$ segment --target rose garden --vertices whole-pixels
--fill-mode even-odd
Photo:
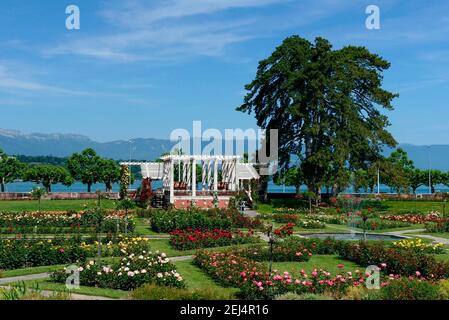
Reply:
[[[318,37],[313,42],[291,35],[269,57],[259,62],[255,79],[245,86],[247,93],[238,111],[254,115],[258,127],[268,131],[263,138],[271,148],[274,144],[279,157],[274,161],[262,162],[259,157],[264,148],[254,149],[254,154],[224,155],[214,150],[208,154],[195,153],[178,147],[152,161],[138,160],[121,161],[102,158],[91,148],[61,159],[45,158],[41,163],[23,156],[27,163],[0,150],[0,300],[33,299],[242,300],[449,300],[449,217],[446,213],[447,193],[438,192],[439,185],[449,186],[449,172],[417,168],[388,130],[390,124],[384,111],[393,111],[393,100],[399,96],[382,88],[384,73],[391,63],[364,47],[348,46],[336,50],[328,40]],[[5,192],[9,183],[33,182],[38,187],[23,193]],[[71,186],[75,182],[86,185],[87,192],[52,192],[55,185]],[[293,187],[296,191],[288,196],[268,192],[268,183]],[[135,178],[142,184],[136,191],[129,188]],[[98,183],[104,184],[105,192],[91,189]],[[425,195],[416,191],[425,186],[430,191]],[[381,184],[389,189],[388,193],[380,191]],[[278,133],[273,140],[270,129]],[[383,149],[393,150],[387,156]]]

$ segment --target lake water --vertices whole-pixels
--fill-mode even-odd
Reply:
[[[56,184],[52,186],[52,192],[87,192],[87,186],[79,182],[75,182],[72,186],[68,187],[61,184]],[[28,192],[37,186],[35,183],[29,182],[18,182],[14,183],[6,184],[6,192]],[[284,186],[280,186],[273,184],[275,183],[270,182],[268,188],[268,192],[275,193],[294,193],[296,192],[294,187]],[[100,190],[104,191],[105,187],[104,184],[96,184],[92,186],[92,191]],[[441,185],[436,187],[436,192],[449,192],[449,189],[445,186]],[[420,187],[417,191],[418,194],[424,194],[429,193],[428,187]],[[152,184],[154,189],[162,187],[162,181],[153,181]],[[141,185],[141,181],[137,180],[131,185],[131,189],[137,189]],[[380,190],[384,193],[389,193],[392,191],[386,186],[381,186]],[[113,184],[113,192],[119,192],[119,184]],[[301,187],[301,191],[305,191],[307,190],[305,186]],[[350,187],[346,192],[351,192],[353,191]]]

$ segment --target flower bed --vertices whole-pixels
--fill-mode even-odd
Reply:
[[[265,264],[255,261],[244,255],[251,250],[246,251],[241,251],[215,252],[207,252],[203,251],[198,253],[195,259],[195,263],[204,271],[219,283],[225,286],[231,286],[240,288],[239,296],[245,299],[271,299],[278,295],[288,292],[301,294],[306,293],[317,293],[330,292],[337,295],[342,295],[349,286],[358,286],[364,282],[365,276],[359,272],[333,276],[329,273],[323,270],[314,270],[310,275],[303,271],[298,278],[293,278],[287,271],[279,275],[276,270],[272,273],[267,272]]]
[[[433,256],[419,253],[411,249],[389,247],[382,243],[359,243],[339,242],[336,246],[336,250],[341,258],[351,261],[363,266],[375,265],[379,266],[385,274],[393,274],[405,276],[411,276],[419,272],[423,277],[431,279],[440,279],[449,277],[449,263],[445,262],[437,262]]]
[[[308,249],[302,246],[293,246],[285,245],[282,243],[274,246],[273,251],[273,262],[304,262],[309,261],[312,254]],[[268,261],[270,257],[270,251],[268,247],[251,247],[235,251],[238,255],[244,256],[252,260],[257,261]]]
[[[394,247],[400,249],[409,249],[419,253],[437,254],[441,254],[445,252],[443,248],[443,244],[442,243],[434,244],[428,244],[423,242],[422,239],[416,239],[412,240],[403,240],[396,242],[392,243]]]
[[[174,266],[169,260],[164,253],[160,254],[144,251],[136,254],[132,253],[121,259],[120,263],[109,266],[103,266],[94,261],[90,261],[82,266],[78,268],[80,279],[80,284],[84,286],[90,286],[123,290],[128,291],[149,283],[154,284],[181,288],[185,286],[183,278],[176,270]],[[65,283],[68,276],[65,269],[64,270],[52,273],[51,278],[54,282]]]
[[[254,232],[251,230],[247,232],[223,230],[219,229],[210,230],[190,229],[184,230],[176,230],[170,233],[170,243],[176,250],[186,250],[204,248],[224,246],[257,242],[259,239],[254,237]]]
[[[442,216],[439,212],[435,211],[436,212],[430,212],[430,213],[426,215],[420,214],[414,214],[392,215],[385,215],[379,217],[383,220],[398,221],[413,224],[423,224],[427,222],[439,222],[443,220]]]
[[[98,253],[98,242],[94,241],[83,241],[79,238],[74,238],[70,239],[35,240],[19,239],[4,239],[0,241],[0,269],[6,270],[31,267],[72,263],[77,262],[84,263],[88,257],[96,256]],[[106,241],[101,246],[101,250],[102,256],[122,256],[127,252],[135,252],[141,250],[148,250],[148,240],[143,238],[130,238],[122,237],[115,241]]]
[[[276,213],[278,214],[274,214],[272,217],[275,222],[282,223],[296,223],[299,219],[299,215],[297,214],[292,214]]]
[[[252,260],[233,251],[221,252],[217,252],[199,251],[196,255],[195,260],[195,264],[201,268],[206,273],[223,286],[240,287],[248,280],[240,275],[245,274],[268,274],[265,264]]]
[[[93,230],[95,223],[94,221],[95,211],[87,210],[83,212],[59,211],[53,212],[24,212],[16,213],[12,212],[4,213],[0,213],[0,232],[9,234],[30,233],[72,233],[89,232]],[[132,219],[128,219],[123,211],[107,211],[102,222],[102,232],[115,232],[118,226],[120,232],[128,231],[132,232],[135,226]]]
[[[294,293],[299,295],[304,294],[321,294],[325,293],[334,296],[338,298],[343,296],[348,288],[361,286],[366,280],[366,275],[358,270],[354,273],[350,272],[334,275],[324,270],[319,270],[315,269],[309,274],[302,269],[298,277],[293,277],[289,272],[268,274],[242,273],[243,285],[239,295],[246,299],[262,299],[266,300],[271,299],[279,295],[287,293]]]
[[[322,229],[326,227],[326,224],[320,221],[316,220],[305,219],[301,219],[295,224],[299,227],[305,229]]]
[[[429,222],[425,223],[425,231],[431,233],[440,233],[449,232],[449,221],[440,221],[436,222]]]
[[[399,228],[409,227],[410,225],[409,223],[398,221],[393,221],[383,220],[376,218],[372,219],[374,218],[369,219],[364,223],[362,219],[361,218],[357,218],[352,221],[353,225],[358,228],[368,230],[381,230]]]

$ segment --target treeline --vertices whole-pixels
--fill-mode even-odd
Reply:
[[[5,192],[5,184],[19,180],[28,181],[43,185],[47,192],[51,192],[52,185],[60,183],[64,185],[69,186],[78,181],[86,185],[88,193],[92,191],[92,185],[96,183],[103,183],[107,192],[111,191],[114,183],[120,182],[120,167],[117,161],[101,158],[93,149],[89,148],[79,153],[75,153],[67,158],[61,158],[49,156],[36,157],[20,156],[9,156],[0,149],[0,184],[1,192]]]
[[[351,186],[353,187],[355,192],[376,192],[379,180],[384,185],[388,186],[393,192],[400,193],[412,193],[416,194],[418,188],[422,186],[431,186],[431,193],[435,193],[437,185],[444,185],[449,187],[449,172],[445,172],[440,170],[423,170],[415,167],[414,162],[408,158],[407,152],[400,148],[391,153],[389,157],[381,158],[374,162],[368,164],[362,169],[353,170],[348,167],[342,169],[343,174],[340,175],[341,179],[324,181],[322,187],[327,188],[329,193],[334,191],[333,187],[338,183],[338,190],[343,190]],[[305,175],[297,166],[289,169],[282,174],[276,174],[274,177],[274,182],[279,185],[284,184],[288,186],[295,186],[298,194],[300,186],[306,183]]]
[[[374,191],[378,182],[378,175],[379,173],[381,183],[388,186],[393,191],[399,193],[412,193],[416,194],[418,188],[422,186],[430,186],[432,193],[435,193],[436,185],[444,185],[449,187],[449,172],[445,172],[440,170],[423,170],[415,167],[414,162],[408,158],[407,152],[400,148],[392,152],[389,157],[384,159],[369,167],[365,170],[357,170],[353,176],[353,184],[354,188],[357,192],[361,190],[368,191]]]
[[[66,166],[67,162],[67,157],[45,156],[35,156],[17,155],[12,156],[21,162],[28,164],[49,164],[62,166]]]

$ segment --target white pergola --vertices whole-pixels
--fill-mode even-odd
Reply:
[[[153,180],[162,180],[163,186],[163,191],[169,194],[170,203],[174,203],[176,197],[193,199],[206,196],[210,197],[215,193],[219,194],[225,192],[234,192],[238,190],[243,180],[259,179],[259,176],[252,164],[244,163],[240,163],[241,156],[207,155],[167,155],[160,158],[162,162],[123,162],[120,164],[129,166],[136,165],[140,166],[143,178],[149,178]],[[201,165],[202,170],[201,183],[201,190],[197,190],[197,165]],[[178,182],[175,181],[175,165],[180,169]],[[221,181],[219,181],[219,169],[221,169]],[[190,193],[187,196],[186,192]]]

